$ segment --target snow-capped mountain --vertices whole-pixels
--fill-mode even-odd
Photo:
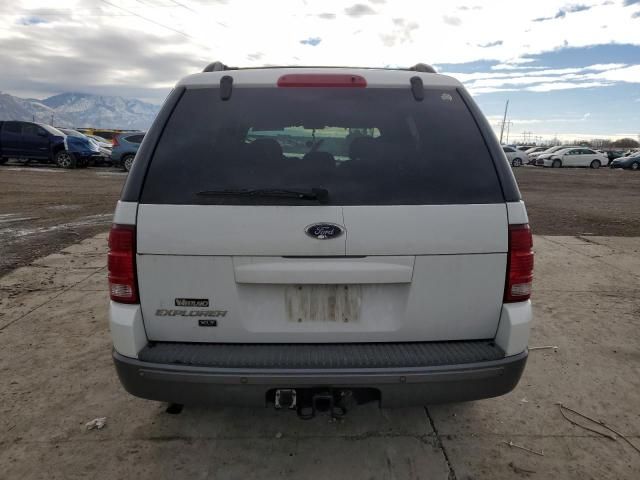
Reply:
[[[64,93],[41,100],[33,99],[24,99],[7,94],[0,93],[0,120],[10,120],[35,121],[67,127],[83,127],[129,129],[148,129],[159,110],[158,106],[137,100],[114,96],[103,96],[79,93]]]
[[[60,116],[56,114],[55,110],[43,104],[40,100],[30,99],[24,99],[7,94],[0,93],[0,120],[13,120],[34,121],[50,124],[53,117],[57,125],[64,126],[72,126],[73,124],[70,119],[65,116]]]

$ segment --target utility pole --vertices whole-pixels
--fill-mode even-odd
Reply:
[[[509,121],[507,123],[506,121],[507,129],[506,142],[508,145],[509,141],[509,137],[510,125],[514,122]]]
[[[503,119],[500,136],[500,142],[502,145],[503,136],[505,125],[508,107],[509,101],[508,99],[506,102],[504,114]]]

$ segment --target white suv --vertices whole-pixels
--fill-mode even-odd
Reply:
[[[484,398],[504,394],[515,387],[525,367],[531,312],[530,296],[533,264],[532,239],[525,208],[508,162],[490,126],[462,84],[421,64],[406,70],[342,68],[288,68],[230,69],[218,63],[177,83],[143,142],[119,200],[109,240],[110,321],[117,372],[127,392],[144,398],[179,403],[262,405],[295,408],[304,416],[322,408],[344,411],[347,404],[375,401],[384,406],[413,405]]]

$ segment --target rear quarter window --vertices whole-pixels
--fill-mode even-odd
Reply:
[[[137,144],[141,143],[144,137],[144,135],[134,135],[130,136],[124,137],[125,140],[131,143],[135,143]]]
[[[218,88],[194,88],[186,91],[173,111],[156,146],[142,190],[141,201],[145,203],[176,204],[281,204],[308,205],[309,201],[288,198],[204,197],[197,195],[201,191],[237,189],[300,189],[325,188],[329,193],[329,205],[376,205],[502,203],[504,199],[493,161],[477,124],[459,93],[451,88],[426,89],[423,102],[416,101],[408,88],[235,88],[229,101],[221,101]]]

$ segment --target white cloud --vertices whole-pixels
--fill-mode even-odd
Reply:
[[[640,38],[627,11],[618,5],[597,5],[587,11],[576,13],[567,13],[566,17],[553,22],[532,23],[531,19],[556,13],[560,5],[554,0],[510,3],[485,1],[481,10],[458,10],[467,2],[459,0],[440,4],[429,2],[385,2],[370,6],[363,0],[354,0],[349,3],[339,0],[325,0],[321,4],[297,1],[261,2],[198,2],[191,0],[173,2],[125,0],[111,0],[107,3],[89,3],[78,0],[58,0],[53,6],[49,0],[22,0],[8,5],[0,23],[0,37],[17,34],[16,19],[27,17],[31,11],[46,9],[47,13],[60,12],[60,16],[47,16],[54,23],[64,21],[71,26],[100,29],[137,30],[166,34],[173,29],[184,33],[193,50],[210,57],[220,58],[231,64],[246,65],[251,63],[246,57],[259,46],[266,56],[256,63],[295,63],[295,57],[300,57],[300,63],[361,64],[374,65],[415,63],[420,60],[430,63],[446,63],[470,61],[482,58],[487,53],[480,45],[501,40],[502,44],[491,48],[491,55],[511,69],[531,61],[520,57],[564,46],[565,39],[572,47],[612,42],[640,44]],[[410,42],[394,47],[386,47],[379,36],[389,32],[393,18],[401,18],[421,25]],[[310,53],[297,49],[293,46],[302,38],[323,37],[323,46]],[[451,24],[464,26],[464,34],[451,35]],[[602,23],[615,24],[616,28],[606,32],[599,31]],[[355,38],[352,32],[362,29],[361,38]]]
[[[625,64],[616,63],[613,63],[609,64],[596,64],[588,67],[586,68],[590,70],[601,71],[606,71],[611,70],[618,69],[628,66]]]
[[[617,63],[613,64],[597,64],[580,67],[532,70],[478,72],[474,73],[444,73],[460,80],[475,95],[490,93],[522,90],[538,92],[543,92],[576,88],[589,88],[599,86],[608,86],[617,82],[640,83],[640,65],[629,65]]]
[[[78,64],[92,60],[97,65],[91,86],[131,91],[152,86],[157,89],[153,94],[161,101],[169,87],[188,71],[196,71],[211,61],[220,60],[230,65],[251,66],[286,64],[387,66],[413,65],[418,62],[449,64],[487,59],[487,44],[496,43],[490,49],[491,59],[501,63],[487,73],[456,75],[475,93],[502,91],[559,83],[564,87],[585,82],[639,82],[640,74],[633,66],[617,64],[587,66],[581,69],[531,67],[531,56],[570,45],[576,47],[615,42],[640,45],[640,34],[637,23],[619,3],[606,5],[585,1],[592,9],[566,13],[565,17],[546,22],[532,22],[534,18],[552,16],[565,4],[556,0],[539,0],[535,2],[505,2],[497,0],[482,2],[482,8],[473,8],[464,0],[438,3],[426,2],[368,2],[364,0],[309,2],[286,0],[275,2],[208,2],[192,0],[106,0],[102,2],[81,0],[17,0],[0,4],[0,54],[3,60],[3,74],[0,78],[0,89],[10,89],[18,95],[21,84],[35,94],[37,89],[46,90],[48,81],[56,89],[79,85]],[[122,50],[116,59],[110,52],[109,38],[114,35],[129,38],[132,48]],[[87,53],[80,45],[87,35],[105,39],[105,44]],[[14,55],[11,44],[37,42],[39,47],[32,47],[25,56]],[[314,48],[300,42],[308,38],[322,40]],[[177,65],[176,58],[181,56],[190,60]],[[548,78],[561,75],[578,75],[583,77]],[[617,26],[602,31],[603,23]],[[160,65],[151,63],[149,58],[157,58]]]
[[[624,138],[632,138],[637,139],[637,133],[623,133],[603,134],[593,133],[577,132],[575,133],[543,133],[534,135],[533,139],[537,142],[548,143],[557,140],[561,142],[574,142],[578,143],[583,141],[602,140],[610,140],[614,141]],[[515,142],[523,140],[523,133],[511,133],[509,140]],[[499,127],[494,125],[494,130],[499,136]]]
[[[612,81],[634,83],[640,83],[640,65],[635,65],[622,68],[612,69],[597,74],[589,75],[590,78],[607,80],[608,81]]]
[[[508,121],[517,126],[522,125],[524,126],[528,125],[537,124],[545,122],[545,120],[539,119],[531,119],[513,118],[509,118]],[[499,115],[488,115],[487,118],[491,124],[500,124],[504,118]]]
[[[567,82],[554,82],[552,83],[546,83],[535,85],[525,88],[525,90],[535,92],[547,92],[557,90],[563,90],[581,88],[588,88],[601,87],[611,85],[603,82],[585,82],[581,83]]]

